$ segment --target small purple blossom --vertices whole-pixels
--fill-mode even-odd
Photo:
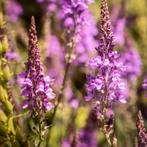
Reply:
[[[96,136],[97,132],[93,129],[89,128],[85,128],[82,130],[81,131],[79,134],[79,142],[77,146],[78,147],[97,147],[97,143]]]
[[[147,90],[147,79],[145,78],[143,82],[143,85],[142,86],[144,90]]]
[[[10,51],[6,53],[6,57],[8,60],[19,61],[20,60],[20,56],[18,55],[19,54],[13,51]]]
[[[32,17],[31,22],[31,24],[29,32],[29,45],[28,60],[26,64],[26,72],[24,72],[21,76],[24,81],[22,85],[22,96],[28,97],[27,98],[23,104],[23,108],[27,108],[29,109],[38,115],[43,111],[49,110],[53,108],[54,106],[53,102],[51,101],[54,99],[55,95],[53,92],[53,91],[50,86],[52,84],[53,80],[48,76],[44,76],[42,67],[40,59],[40,55],[39,50],[37,43],[37,40],[35,22],[34,17]]]

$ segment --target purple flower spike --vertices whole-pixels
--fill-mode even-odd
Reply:
[[[128,95],[128,92],[126,84],[122,78],[121,76],[125,69],[125,68],[121,62],[119,62],[119,56],[117,52],[118,51],[114,51],[114,42],[112,29],[110,20],[109,15],[108,8],[106,0],[102,0],[101,7],[101,17],[100,32],[100,36],[99,45],[97,49],[97,54],[99,54],[95,58],[90,60],[88,64],[88,68],[90,69],[90,74],[87,78],[88,82],[86,86],[88,97],[87,95],[87,100],[94,100],[101,103],[105,103],[107,108],[109,107],[111,108],[113,103],[118,101],[122,103],[125,103]],[[101,108],[102,107],[98,108],[101,109]]]
[[[40,59],[40,55],[38,46],[37,42],[38,42],[36,32],[35,20],[34,17],[32,17],[31,22],[29,33],[29,43],[28,60],[26,64],[26,72],[22,74],[21,74],[24,81],[22,85],[22,96],[28,97],[27,98],[24,102],[23,108],[27,108],[36,113],[36,115],[39,115],[41,112],[49,110],[53,108],[54,106],[53,102],[52,102],[55,96],[50,86],[52,84],[53,80],[48,76],[44,76],[42,67]]]
[[[145,129],[144,122],[141,111],[139,111],[138,114],[137,120],[136,124],[138,133],[137,138],[138,136],[138,147],[143,147],[147,146],[147,130]]]

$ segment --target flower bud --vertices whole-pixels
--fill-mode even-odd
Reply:
[[[9,133],[10,131],[13,135],[17,134],[15,132],[13,121],[13,118],[11,116],[8,121],[8,127]]]
[[[6,53],[5,52],[8,50],[8,38],[5,36],[2,43],[2,52]]]
[[[6,103],[4,102],[7,101],[8,97],[7,92],[0,84],[0,100],[2,103]]]
[[[1,55],[3,51],[3,47],[1,41],[0,43],[0,55]]]
[[[0,122],[6,123],[7,121],[7,117],[3,111],[0,111]]]
[[[5,66],[4,64],[2,68],[3,72],[3,76],[4,80],[8,81],[10,78],[10,74],[11,76],[10,71],[10,70],[7,64],[5,64]]]
[[[3,24],[3,16],[1,12],[0,13],[0,28],[2,28]]]
[[[4,124],[0,122],[0,136],[7,136],[8,132],[7,126]]]
[[[6,113],[9,114],[13,114],[13,106],[10,101],[6,100],[3,104],[5,108]]]

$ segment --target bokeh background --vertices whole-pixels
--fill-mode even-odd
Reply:
[[[25,70],[24,63],[27,59],[28,36],[28,32],[31,16],[34,16],[36,20],[37,31],[42,62],[43,62],[44,72],[55,79],[53,86],[54,91],[58,95],[62,79],[63,79],[64,68],[66,52],[66,40],[65,35],[66,29],[62,26],[62,22],[58,18],[58,7],[48,5],[52,1],[22,0],[0,0],[0,11],[4,13],[5,26],[7,30],[7,34],[9,41],[9,52],[12,56],[7,55],[11,71],[11,83],[13,91],[13,100],[15,104],[15,113],[18,114],[21,112],[21,103],[24,98],[20,96],[20,91],[18,74]],[[137,112],[140,108],[146,123],[147,117],[147,99],[142,88],[142,82],[147,76],[147,8],[146,10],[147,0],[114,0],[108,2],[113,29],[115,40],[116,38],[116,50],[118,50],[122,56],[121,60],[127,64],[130,68],[129,69],[128,74],[123,73],[128,86],[129,94],[127,104],[117,104],[114,107],[116,117],[115,121],[116,133],[118,140],[119,147],[134,147],[137,140],[136,121]],[[95,48],[98,42],[99,34],[97,30],[99,28],[100,12],[100,0],[96,0],[95,2],[89,5],[89,13],[90,11],[89,22],[93,25],[86,26],[82,29],[86,31],[81,40],[82,44],[77,44],[75,54],[76,58],[71,66],[69,74],[63,99],[59,106],[52,131],[50,142],[51,147],[68,147],[68,145],[75,137],[75,141],[81,134],[81,140],[85,141],[94,140],[98,146],[103,147],[107,146],[105,138],[98,126],[95,116],[91,110],[91,104],[85,101],[86,92],[85,90],[86,76],[87,72],[86,63],[92,56],[96,55]],[[21,129],[30,132],[33,139],[33,132],[24,119],[19,118],[17,121],[22,125]],[[26,140],[27,136],[22,131],[18,137],[18,140],[23,138],[22,142]],[[87,132],[87,136],[82,136],[82,133]],[[27,123],[32,123],[28,119]],[[18,131],[21,128],[17,128]]]

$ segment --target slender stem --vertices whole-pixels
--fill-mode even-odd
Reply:
[[[113,122],[112,126],[108,126],[105,122],[105,113],[104,115],[103,113],[104,117],[102,120],[102,130],[106,138],[107,142],[109,146],[110,147],[117,147],[117,139],[114,132],[114,124]],[[107,127],[111,127],[109,128],[107,130]]]
[[[103,131],[106,138],[107,142],[110,147],[112,147],[112,142],[111,144],[110,136],[107,131],[104,125],[103,127]]]
[[[74,42],[72,38],[71,44],[71,48],[70,46],[69,51],[67,61],[66,63],[64,76],[61,89],[57,99],[57,104],[55,106],[51,119],[51,124],[53,124],[54,120],[57,110],[58,107],[63,96],[66,83],[67,78],[68,76],[67,77],[69,69],[72,62],[72,53],[74,46]],[[48,135],[47,139],[47,143],[46,147],[49,147],[49,143],[52,127],[53,126],[50,126]]]
[[[39,122],[39,132],[38,130],[39,140],[38,147],[40,147],[42,140],[42,133],[41,122]]]

